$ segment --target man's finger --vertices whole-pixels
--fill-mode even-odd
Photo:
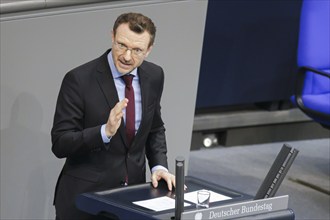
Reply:
[[[108,120],[106,126],[106,134],[108,137],[112,136],[116,133],[119,126],[120,126],[121,120],[123,116],[124,115],[123,110],[127,105],[128,101],[128,99],[124,98],[123,100],[119,102],[111,109]]]
[[[158,184],[158,181],[155,174],[154,173],[151,177],[152,184],[154,188],[157,188]]]
[[[124,98],[124,99],[116,104],[114,108],[113,107],[114,113],[115,115],[120,114],[123,110],[123,109],[127,107],[128,99]]]
[[[110,115],[110,121],[114,121],[114,123],[117,123],[123,116],[123,110],[127,105],[128,100],[126,98],[116,104],[114,108],[111,110]]]
[[[124,114],[125,113],[121,112],[120,113],[116,115],[115,120],[116,118],[117,122],[123,117]]]
[[[169,191],[172,191],[172,182],[171,178],[167,178],[169,179],[166,179]]]
[[[164,175],[166,175],[167,176],[163,178],[166,180],[168,187],[169,191],[172,191],[173,185],[175,188],[175,179],[174,175],[172,175],[168,173]]]

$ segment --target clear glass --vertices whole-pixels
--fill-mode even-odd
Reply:
[[[210,191],[206,190],[201,190],[197,191],[197,203],[196,207],[199,208],[209,208],[210,195],[211,195]]]

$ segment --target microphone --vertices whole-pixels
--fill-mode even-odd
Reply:
[[[175,178],[176,182],[175,193],[175,220],[180,220],[181,218],[181,213],[183,212],[184,202],[184,159],[184,158],[180,156],[176,158],[176,163]]]

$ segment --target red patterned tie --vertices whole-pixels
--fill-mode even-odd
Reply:
[[[129,147],[130,146],[134,138],[135,134],[135,107],[134,90],[132,84],[132,82],[134,75],[127,74],[121,77],[124,79],[126,85],[125,90],[125,97],[129,100],[128,104],[126,108],[126,133]]]

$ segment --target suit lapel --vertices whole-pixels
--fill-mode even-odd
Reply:
[[[98,70],[97,79],[103,93],[110,108],[113,108],[119,100],[117,91],[115,86],[113,77],[108,63],[106,55],[104,55],[100,58],[102,59],[98,67]]]
[[[108,51],[100,57],[100,62],[98,66],[97,80],[109,106],[109,113],[111,112],[110,111],[116,104],[119,100],[118,95],[114,81],[108,62],[107,58],[107,54],[111,51]],[[125,128],[124,127],[124,123],[122,119],[119,129],[118,128],[121,137],[127,148],[127,144]]]

